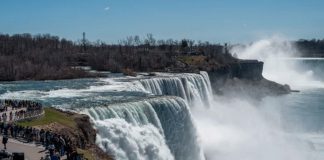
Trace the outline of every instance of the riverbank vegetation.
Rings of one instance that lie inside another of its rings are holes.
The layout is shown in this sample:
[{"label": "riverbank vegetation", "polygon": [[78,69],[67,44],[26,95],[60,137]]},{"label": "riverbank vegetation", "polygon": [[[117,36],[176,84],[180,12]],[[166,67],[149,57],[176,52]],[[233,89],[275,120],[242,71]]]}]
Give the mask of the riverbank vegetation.
[{"label": "riverbank vegetation", "polygon": [[25,126],[31,126],[31,127],[43,125],[48,125],[52,123],[58,123],[62,125],[65,125],[71,128],[76,129],[77,129],[77,126],[73,118],[69,115],[63,112],[61,112],[53,108],[52,108],[46,107],[48,108],[44,108],[44,112],[45,112],[44,116],[43,116],[39,118],[28,121],[24,121],[18,122],[18,125]]},{"label": "riverbank vegetation", "polygon": [[[228,65],[237,61],[228,51],[226,45],[218,44],[213,44],[208,42],[196,41],[188,39],[176,40],[172,39],[162,40],[155,39],[152,34],[148,34],[144,37],[134,36],[130,36],[123,40],[121,40],[116,44],[107,44],[101,41],[91,42],[85,39],[75,42],[59,37],[46,34],[33,35],[29,34],[18,34],[12,35],[4,34],[0,34],[0,81],[29,80],[48,80],[67,79],[87,77],[97,77],[101,74],[86,71],[81,68],[76,66],[89,66],[94,70],[100,71],[125,72],[126,74],[137,75],[133,73],[140,71],[145,72],[161,71],[166,72],[194,72],[200,70],[213,70]],[[295,43],[303,52],[305,56],[319,56],[324,55],[324,40],[300,40]]]},{"label": "riverbank vegetation", "polygon": [[296,42],[296,45],[301,52],[303,57],[324,57],[324,39],[320,40],[321,39],[317,39],[307,40],[303,39]]},{"label": "riverbank vegetation", "polygon": [[40,35],[20,34],[11,35],[5,34],[0,34],[0,81],[27,80],[66,79],[96,76],[100,75],[87,72],[75,66],[90,66],[93,70],[117,72],[129,71],[168,71],[179,72],[184,70],[189,71],[198,70],[198,67],[181,62],[177,57],[182,56],[203,55],[209,59],[213,59],[210,64],[224,65],[230,61],[235,60],[230,56],[224,55],[224,46],[220,44],[212,44],[208,42],[195,41],[187,39],[179,40],[167,39],[169,40],[156,40],[151,33],[143,38],[136,36],[132,36],[128,37],[124,40],[119,41],[118,44],[107,44],[100,41],[94,42],[90,42],[85,39],[81,41],[75,42],[47,34]]}]

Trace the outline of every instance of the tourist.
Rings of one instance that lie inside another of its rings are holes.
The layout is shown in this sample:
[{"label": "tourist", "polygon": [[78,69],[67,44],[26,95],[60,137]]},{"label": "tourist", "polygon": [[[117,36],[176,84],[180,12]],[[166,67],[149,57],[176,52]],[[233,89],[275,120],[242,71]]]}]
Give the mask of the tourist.
[{"label": "tourist", "polygon": [[51,143],[48,147],[49,152],[51,157],[54,155],[55,151],[55,147],[53,143]]},{"label": "tourist", "polygon": [[45,138],[45,133],[44,129],[41,129],[39,133],[40,135],[40,141],[42,144],[43,146],[45,144],[45,140],[44,142]]},{"label": "tourist", "polygon": [[2,143],[3,143],[5,151],[7,149],[6,145],[8,141],[8,139],[7,135],[3,135]]},{"label": "tourist", "polygon": [[63,156],[65,152],[65,150],[66,144],[64,139],[63,136],[59,136],[59,140],[60,150],[60,155]]},{"label": "tourist", "polygon": [[58,153],[55,153],[55,154],[51,156],[51,160],[60,160],[60,157]]},{"label": "tourist", "polygon": [[45,159],[43,160],[51,160],[51,159],[49,155],[46,155]]},{"label": "tourist", "polygon": [[42,106],[40,103],[36,102],[28,101],[8,100],[0,100],[0,121],[4,122],[8,121],[12,122],[13,121],[22,120],[20,119],[36,116],[42,113]]}]

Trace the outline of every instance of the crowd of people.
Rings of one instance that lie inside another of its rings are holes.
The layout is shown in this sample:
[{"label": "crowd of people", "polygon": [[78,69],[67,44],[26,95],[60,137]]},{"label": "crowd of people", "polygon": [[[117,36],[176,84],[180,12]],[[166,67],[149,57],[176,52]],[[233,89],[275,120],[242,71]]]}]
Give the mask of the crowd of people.
[{"label": "crowd of people", "polygon": [[85,144],[82,144],[82,141],[77,142],[73,142],[68,136],[60,135],[55,133],[50,130],[38,129],[30,127],[25,127],[12,123],[8,123],[0,122],[0,133],[3,137],[2,142],[4,146],[4,149],[6,149],[6,143],[8,142],[8,138],[11,138],[26,142],[27,143],[34,143],[38,144],[43,145],[48,152],[48,156],[43,158],[46,160],[60,160],[62,156],[66,155],[68,160],[82,160],[83,156],[77,153],[76,146],[80,147],[80,148],[85,146]]},{"label": "crowd of people", "polygon": [[43,112],[43,107],[41,103],[25,100],[0,100],[0,133],[2,136],[2,142],[6,151],[6,144],[8,143],[8,139],[11,138],[28,143],[33,143],[43,145],[48,152],[47,156],[41,158],[44,160],[60,160],[62,156],[66,156],[68,160],[80,160],[84,159],[82,155],[78,154],[76,147],[83,148],[85,147],[85,141],[81,137],[76,141],[72,141],[69,137],[62,135],[56,134],[51,130],[47,130],[21,126],[16,123],[17,121],[35,117],[41,115]]},{"label": "crowd of people", "polygon": [[40,115],[43,111],[43,107],[41,103],[25,100],[0,100],[0,122],[11,122],[20,120],[35,116]]}]

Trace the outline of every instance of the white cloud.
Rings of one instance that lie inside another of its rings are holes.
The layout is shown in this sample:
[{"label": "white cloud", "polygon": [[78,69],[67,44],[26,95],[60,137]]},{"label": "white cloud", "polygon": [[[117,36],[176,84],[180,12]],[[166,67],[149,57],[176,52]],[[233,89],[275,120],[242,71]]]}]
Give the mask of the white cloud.
[{"label": "white cloud", "polygon": [[108,6],[103,9],[106,11],[110,10],[110,7]]}]

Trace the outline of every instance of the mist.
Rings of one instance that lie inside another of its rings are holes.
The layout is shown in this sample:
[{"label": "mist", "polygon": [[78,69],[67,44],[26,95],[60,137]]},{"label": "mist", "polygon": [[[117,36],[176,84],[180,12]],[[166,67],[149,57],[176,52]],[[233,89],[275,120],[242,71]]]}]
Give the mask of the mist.
[{"label": "mist", "polygon": [[[310,140],[306,139],[304,134],[295,132],[287,128],[296,128],[300,124],[293,124],[295,126],[286,126],[291,124],[285,121],[285,114],[282,110],[288,107],[288,103],[286,96],[278,97],[267,97],[260,100],[252,100],[243,95],[227,96],[220,96],[214,95],[214,99],[211,103],[211,107],[207,109],[203,107],[192,107],[192,113],[195,120],[203,149],[207,160],[285,160],[289,159],[300,160],[318,159],[318,153],[313,144]],[[303,71],[303,65],[294,62],[293,58],[297,56],[299,52],[293,44],[281,37],[275,36],[274,37],[258,41],[247,46],[239,46],[232,48],[231,52],[237,54],[239,58],[246,59],[256,59],[264,61],[264,67],[263,76],[268,79],[284,84],[288,84],[294,89],[298,89],[303,90],[311,88],[320,88],[324,86],[322,82],[314,78],[312,70]]]},{"label": "mist", "polygon": [[315,78],[313,70],[305,70],[306,67],[299,63],[296,57],[300,55],[300,52],[293,43],[288,40],[284,37],[280,36],[272,36],[271,38],[259,40],[249,45],[243,46],[237,46],[232,48],[230,52],[237,54],[238,58],[245,59],[256,59],[264,62],[263,76],[268,79],[282,84],[286,84],[290,85],[294,89],[301,90],[309,88],[324,88],[324,84]]},{"label": "mist", "polygon": [[238,97],[233,98],[225,97],[216,97],[215,101],[213,102],[212,107],[207,110],[200,107],[196,107],[192,110],[196,123],[199,135],[200,135],[203,149],[207,160],[233,160],[237,159],[246,160],[288,160],[286,159],[303,160],[314,159],[315,154],[308,142],[301,139],[298,135],[285,130],[280,111],[282,107],[287,107],[282,105],[283,103],[274,98],[266,99],[259,103],[254,103]]}]

